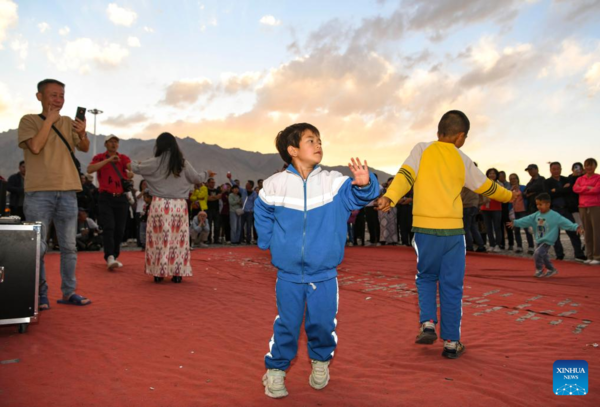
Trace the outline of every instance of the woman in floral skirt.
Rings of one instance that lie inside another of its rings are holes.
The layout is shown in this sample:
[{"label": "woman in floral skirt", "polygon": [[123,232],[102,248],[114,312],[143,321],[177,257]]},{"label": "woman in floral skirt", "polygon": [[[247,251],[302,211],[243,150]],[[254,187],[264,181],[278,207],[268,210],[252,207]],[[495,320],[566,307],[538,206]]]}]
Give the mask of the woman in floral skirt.
[{"label": "woman in floral skirt", "polygon": [[186,200],[193,185],[202,183],[216,174],[209,172],[204,172],[199,174],[183,156],[178,146],[176,138],[171,133],[162,133],[156,140],[154,157],[141,162],[132,162],[129,167],[133,173],[142,175],[147,182],[152,201],[147,221],[145,261],[146,265],[145,270],[146,274],[153,275],[155,282],[159,283],[166,277],[171,276],[173,282],[180,283],[183,277],[187,277],[192,275],[190,259],[188,209]]}]

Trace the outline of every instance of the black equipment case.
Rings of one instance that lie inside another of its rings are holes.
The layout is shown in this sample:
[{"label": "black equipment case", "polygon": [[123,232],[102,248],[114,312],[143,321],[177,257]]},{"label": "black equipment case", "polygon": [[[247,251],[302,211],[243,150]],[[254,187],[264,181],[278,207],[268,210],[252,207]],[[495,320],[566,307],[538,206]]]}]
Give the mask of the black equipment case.
[{"label": "black equipment case", "polygon": [[41,231],[41,223],[27,223],[25,224],[0,224],[0,325],[18,324],[20,333],[26,332],[29,323],[36,321],[38,314],[38,305],[40,269]]}]

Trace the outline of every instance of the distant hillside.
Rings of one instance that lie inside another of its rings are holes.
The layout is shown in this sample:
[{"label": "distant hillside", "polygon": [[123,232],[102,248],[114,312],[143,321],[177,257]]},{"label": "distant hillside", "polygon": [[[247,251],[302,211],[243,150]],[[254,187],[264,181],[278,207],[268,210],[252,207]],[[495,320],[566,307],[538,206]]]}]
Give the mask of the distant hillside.
[{"label": "distant hillside", "polygon": [[[236,148],[227,149],[214,145],[205,144],[188,137],[183,139],[178,139],[179,145],[185,156],[197,170],[211,170],[217,173],[216,180],[218,184],[227,182],[226,171],[231,171],[234,178],[238,178],[242,181],[249,180],[265,179],[280,169],[283,163],[278,154],[265,154],[247,151]],[[0,175],[6,178],[17,171],[19,161],[23,160],[23,152],[17,145],[17,129],[0,133]],[[153,156],[154,140],[122,139],[118,151],[127,155],[133,160],[141,160]],[[92,147],[89,153],[76,152],[84,170],[92,159]],[[106,136],[99,135],[96,140],[97,153],[104,151],[104,142]],[[338,171],[346,175],[352,175],[346,165],[331,167],[323,167]],[[372,169],[382,181],[391,176],[384,172]]]}]

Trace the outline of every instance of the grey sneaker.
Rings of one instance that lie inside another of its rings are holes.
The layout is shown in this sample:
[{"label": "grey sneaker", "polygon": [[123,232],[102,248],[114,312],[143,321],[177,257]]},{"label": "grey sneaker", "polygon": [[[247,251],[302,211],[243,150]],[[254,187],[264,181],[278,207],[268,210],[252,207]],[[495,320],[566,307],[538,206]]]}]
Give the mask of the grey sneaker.
[{"label": "grey sneaker", "polygon": [[463,344],[458,341],[446,341],[444,344],[444,349],[442,355],[443,356],[451,359],[455,359],[461,356],[465,352],[466,348]]},{"label": "grey sneaker", "polygon": [[323,362],[323,361],[312,360],[312,372],[309,378],[309,383],[313,388],[318,390],[322,389],[327,386],[328,382],[330,378],[328,366],[330,361]]},{"label": "grey sneaker", "polygon": [[438,339],[435,329],[435,324],[431,321],[427,321],[422,323],[420,328],[420,332],[416,338],[415,343],[420,344],[432,344]]},{"label": "grey sneaker", "polygon": [[535,274],[534,275],[534,276],[539,278],[544,276],[544,272],[543,268],[542,270],[536,270]]},{"label": "grey sneaker", "polygon": [[286,372],[278,369],[268,369],[264,375],[262,380],[265,387],[265,394],[270,397],[275,398],[279,398],[286,397],[288,393],[285,386],[285,380]]},{"label": "grey sneaker", "polygon": [[550,270],[548,270],[546,274],[545,273],[544,277],[550,277],[554,275],[558,274],[558,270],[554,269]]}]

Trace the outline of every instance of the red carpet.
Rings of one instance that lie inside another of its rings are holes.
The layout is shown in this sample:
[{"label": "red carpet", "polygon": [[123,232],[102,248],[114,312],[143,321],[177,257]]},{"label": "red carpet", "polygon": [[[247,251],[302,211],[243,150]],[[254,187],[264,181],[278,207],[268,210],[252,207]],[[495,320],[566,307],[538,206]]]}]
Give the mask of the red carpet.
[{"label": "red carpet", "polygon": [[[263,357],[267,350],[276,311],[274,287],[276,274],[269,264],[269,255],[254,248],[194,250],[192,257],[195,276],[178,285],[167,281],[157,285],[143,273],[143,252],[125,252],[120,259],[126,266],[115,273],[107,272],[100,253],[81,253],[78,265],[79,293],[93,299],[93,304],[84,308],[55,304],[61,293],[57,253],[46,256],[52,306],[26,334],[16,334],[16,326],[0,326],[0,361],[19,359],[17,363],[0,364],[0,406],[77,406],[263,406],[276,405],[303,406],[528,406],[557,405],[600,406],[600,348],[592,345],[600,342],[600,269],[568,262],[555,262],[561,273],[549,279],[534,279],[532,260],[490,255],[468,255],[462,334],[468,351],[458,361],[441,358],[441,343],[429,346],[413,344],[418,327],[417,298],[414,284],[415,256],[408,247],[350,248],[340,269],[339,345],[331,368],[332,380],[323,391],[312,390],[307,381],[310,373],[305,336],[302,332],[299,354],[287,375],[288,398],[281,400],[267,399],[260,381],[264,372]],[[556,359],[583,359],[589,363],[589,395],[574,398],[553,395],[552,366]]]}]

